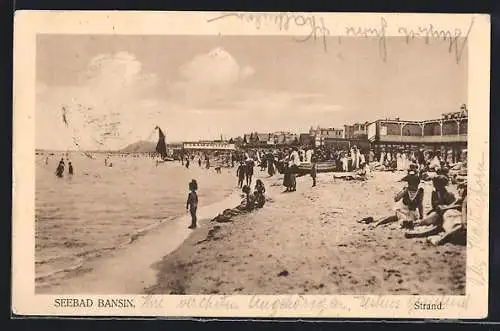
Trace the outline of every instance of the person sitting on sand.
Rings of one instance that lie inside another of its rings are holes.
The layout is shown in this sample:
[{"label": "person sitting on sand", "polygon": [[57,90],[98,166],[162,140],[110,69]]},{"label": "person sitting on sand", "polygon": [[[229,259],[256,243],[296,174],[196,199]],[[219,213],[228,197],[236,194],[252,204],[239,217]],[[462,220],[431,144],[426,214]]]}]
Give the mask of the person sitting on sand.
[{"label": "person sitting on sand", "polygon": [[189,189],[190,191],[188,195],[186,206],[186,210],[190,212],[191,216],[191,225],[188,227],[191,229],[195,229],[197,226],[197,216],[198,196],[196,192],[197,188],[198,188],[197,181],[193,179],[189,184]]},{"label": "person sitting on sand", "polygon": [[441,227],[443,223],[443,211],[447,209],[447,207],[455,204],[455,196],[445,188],[448,184],[448,178],[442,175],[438,175],[432,179],[434,187],[431,197],[431,204],[432,208],[422,220],[415,223],[415,228],[410,230],[405,233],[405,237],[409,238],[424,237],[438,233],[441,231]]},{"label": "person sitting on sand", "polygon": [[256,201],[256,208],[261,208],[264,206],[265,202],[265,187],[263,183],[260,179],[257,179],[255,187],[255,191],[254,193]]},{"label": "person sitting on sand", "polygon": [[256,200],[255,197],[255,196],[251,191],[250,187],[248,185],[244,185],[242,189],[242,190],[245,195],[245,202],[244,207],[243,209],[247,211],[251,211],[254,209]]},{"label": "person sitting on sand", "polygon": [[406,181],[407,185],[394,197],[394,201],[396,202],[395,211],[397,219],[403,228],[413,227],[414,223],[417,219],[417,211],[418,213],[418,219],[423,219],[423,205],[424,189],[419,186],[420,180],[417,174],[413,171],[409,171],[408,175],[403,178],[402,181]]},{"label": "person sitting on sand", "polygon": [[454,204],[455,200],[456,200],[454,195],[445,188],[448,184],[448,178],[443,175],[439,175],[432,179],[434,187],[434,190],[431,195],[431,203],[432,209],[428,212],[426,217],[415,225],[441,225],[442,221],[442,213],[446,208],[448,206]]},{"label": "person sitting on sand", "polygon": [[467,220],[467,183],[462,183],[458,185],[458,192],[460,196],[454,203],[448,206],[440,206],[438,207],[443,214],[442,218],[443,220],[441,228],[442,232],[436,235],[430,236],[426,240],[433,245],[441,245],[451,241],[457,241],[462,244],[466,243]]}]

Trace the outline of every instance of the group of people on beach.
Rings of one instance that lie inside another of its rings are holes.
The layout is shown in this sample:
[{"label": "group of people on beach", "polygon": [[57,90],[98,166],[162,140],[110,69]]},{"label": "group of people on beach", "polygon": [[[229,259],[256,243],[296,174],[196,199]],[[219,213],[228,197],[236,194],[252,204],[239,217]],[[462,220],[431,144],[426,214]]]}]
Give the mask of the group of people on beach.
[{"label": "group of people on beach", "polygon": [[[61,178],[64,176],[65,166],[64,158],[61,158],[56,169],[56,173],[55,171],[56,176]],[[74,169],[71,161],[68,161],[68,173],[71,177],[74,173]],[[48,164],[48,156],[46,159],[46,164]]]},{"label": "group of people on beach", "polygon": [[[250,212],[257,208],[261,208],[265,205],[266,199],[265,194],[266,190],[263,181],[257,178],[253,193],[249,184],[242,187],[242,191],[244,195],[243,201],[235,208],[231,210],[227,210],[216,218],[223,218],[227,219],[233,216],[246,212]],[[189,189],[186,205],[186,210],[190,213],[191,219],[191,223],[188,229],[193,229],[197,228],[198,193],[197,195],[198,186],[197,182],[194,178],[188,185]]]},{"label": "group of people on beach", "polygon": [[[335,163],[335,171],[351,173],[356,178],[365,180],[371,176],[373,170],[408,171],[402,180],[406,184],[394,197],[395,206],[394,214],[379,220],[376,225],[398,222],[406,238],[428,237],[429,242],[437,245],[462,236],[466,230],[467,220],[467,183],[462,180],[457,186],[458,198],[446,188],[454,178],[449,172],[457,163],[450,165],[447,157],[443,158],[440,152],[423,152],[422,149],[416,152],[403,151],[393,152],[382,152],[376,155],[372,149],[363,151],[354,146],[348,150],[340,150],[320,148],[302,148],[294,147],[278,150],[250,151],[233,153],[225,155],[226,166],[231,167],[231,161],[238,163],[236,174],[238,180],[237,185],[243,192],[245,199],[232,213],[237,213],[263,207],[265,203],[265,188],[262,180],[258,179],[254,189],[251,189],[255,165],[260,166],[261,171],[267,170],[269,177],[275,176],[276,171],[283,175],[283,184],[286,192],[294,192],[297,188],[297,177],[305,175],[303,169],[299,171],[299,166],[303,163],[308,163],[313,187],[317,185],[318,162],[330,159]],[[189,185],[190,191],[188,195],[187,208],[191,214],[192,223],[189,228],[196,228],[196,212],[198,203],[197,184],[194,179]],[[425,181],[432,181],[433,189],[431,196],[431,209],[425,214],[423,205],[424,189],[420,184]],[[371,216],[360,221],[364,223],[375,222]],[[205,162],[209,165],[209,155],[203,155]],[[200,155],[198,161],[200,168],[202,164]],[[192,154],[186,161],[194,157]]]},{"label": "group of people on beach", "polygon": [[[374,226],[398,222],[406,238],[427,237],[428,242],[435,245],[440,245],[450,241],[462,242],[466,239],[467,219],[467,181],[457,183],[458,196],[457,197],[447,189],[450,183],[449,169],[445,166],[445,162],[439,162],[439,166],[431,168],[432,175],[424,171],[415,164],[411,164],[406,176],[400,180],[407,183],[394,197],[395,206],[393,214],[378,221]],[[425,214],[423,204],[425,189],[420,185],[423,180],[432,180],[433,189],[431,196],[431,209]],[[361,220],[362,224],[375,222],[371,216]]]}]

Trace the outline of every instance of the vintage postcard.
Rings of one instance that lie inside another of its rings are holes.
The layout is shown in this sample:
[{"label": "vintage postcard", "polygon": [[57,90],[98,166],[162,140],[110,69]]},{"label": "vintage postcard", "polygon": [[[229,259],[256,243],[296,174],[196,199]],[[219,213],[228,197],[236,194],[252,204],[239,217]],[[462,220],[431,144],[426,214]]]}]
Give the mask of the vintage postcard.
[{"label": "vintage postcard", "polygon": [[172,12],[138,12],[20,11],[15,14],[13,180],[13,312],[20,315],[97,316],[368,318],[484,318],[488,312],[489,102],[490,24],[488,15],[471,14]]}]

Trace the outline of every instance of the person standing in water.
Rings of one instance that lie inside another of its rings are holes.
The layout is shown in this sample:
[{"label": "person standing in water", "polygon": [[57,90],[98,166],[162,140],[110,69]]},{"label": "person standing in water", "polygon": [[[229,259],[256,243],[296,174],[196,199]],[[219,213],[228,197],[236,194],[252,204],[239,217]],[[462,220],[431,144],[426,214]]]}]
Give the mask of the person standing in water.
[{"label": "person standing in water", "polygon": [[63,177],[63,175],[65,167],[64,161],[65,160],[61,159],[56,170],[56,175],[59,177]]},{"label": "person standing in water", "polygon": [[186,210],[190,212],[191,216],[191,225],[187,228],[194,229],[197,227],[197,210],[198,202],[197,187],[198,189],[196,180],[193,179],[189,184],[189,188],[190,192],[189,192],[186,205]]}]

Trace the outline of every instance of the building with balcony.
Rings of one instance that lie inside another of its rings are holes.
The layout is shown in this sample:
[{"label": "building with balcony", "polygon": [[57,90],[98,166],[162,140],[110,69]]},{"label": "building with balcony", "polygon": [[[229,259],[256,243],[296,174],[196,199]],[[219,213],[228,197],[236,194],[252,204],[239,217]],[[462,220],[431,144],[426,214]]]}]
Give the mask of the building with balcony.
[{"label": "building with balcony", "polygon": [[200,141],[196,142],[183,142],[183,149],[186,151],[232,151],[236,149],[235,145],[234,143],[230,143],[226,141]]},{"label": "building with balcony", "polygon": [[369,124],[367,128],[367,137],[376,153],[383,149],[401,149],[410,150],[418,148],[423,148],[429,150],[440,150],[446,154],[450,149],[454,153],[458,153],[467,148],[467,131],[468,121],[467,110],[463,110],[459,112],[443,114],[441,118],[437,119],[421,121],[407,121],[398,119],[390,119],[378,120]]}]

